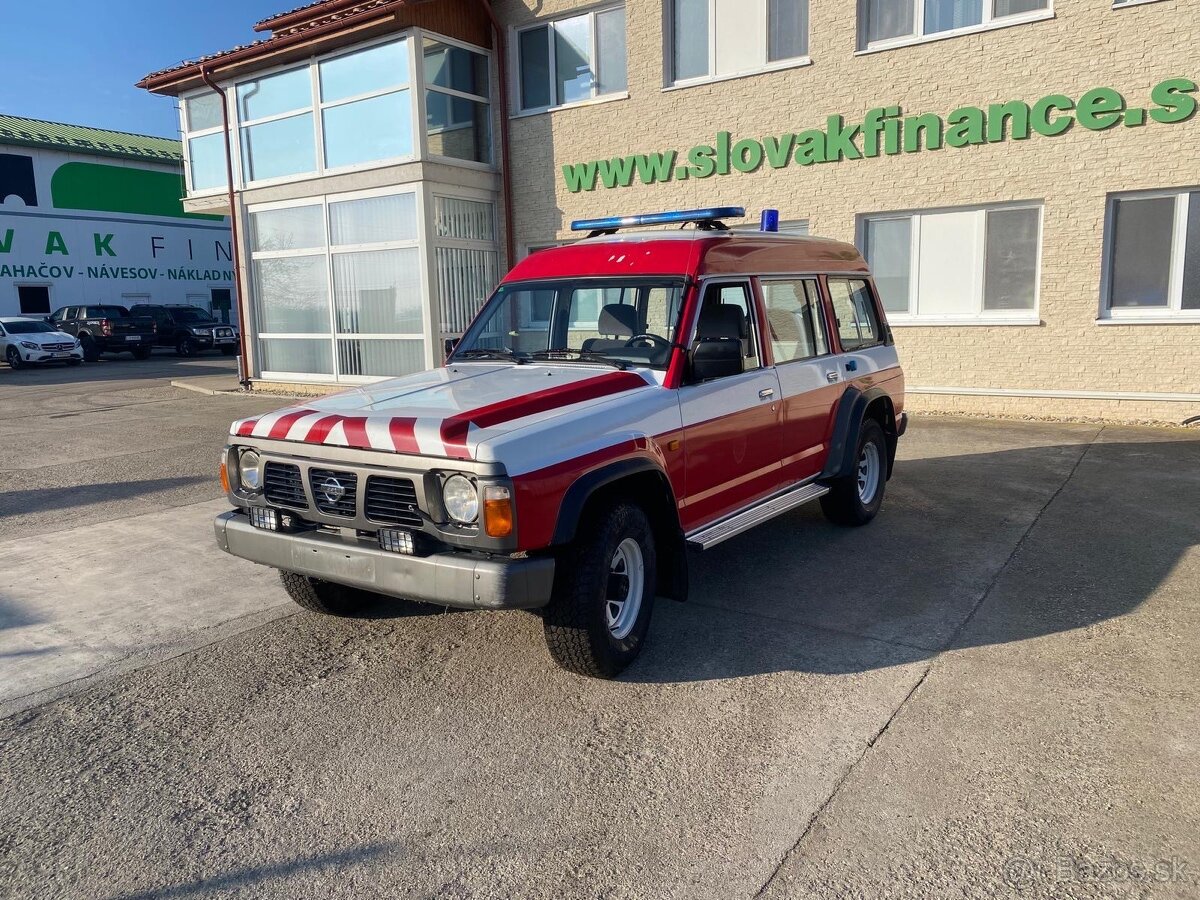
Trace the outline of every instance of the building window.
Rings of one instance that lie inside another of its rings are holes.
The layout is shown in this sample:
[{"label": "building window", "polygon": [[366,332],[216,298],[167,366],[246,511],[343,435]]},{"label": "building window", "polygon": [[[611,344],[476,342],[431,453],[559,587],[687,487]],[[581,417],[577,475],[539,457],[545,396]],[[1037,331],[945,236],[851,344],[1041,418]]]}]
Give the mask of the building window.
[{"label": "building window", "polygon": [[1141,317],[1164,318],[1184,317],[1200,319],[1200,191],[1172,191],[1110,198],[1106,254],[1105,315],[1114,318]]},{"label": "building window", "polygon": [[808,0],[671,0],[671,41],[673,82],[679,84],[745,74],[806,61],[808,53]]},{"label": "building window", "polygon": [[483,201],[434,195],[435,259],[438,283],[441,332],[443,339],[461,335],[495,288],[499,280],[494,204]]},{"label": "building window", "polygon": [[540,111],[606,96],[623,94],[627,90],[625,11],[624,6],[592,12],[526,28],[517,33],[518,104],[521,111]]},{"label": "building window", "polygon": [[305,66],[238,84],[236,88],[237,112],[240,127],[243,173],[246,181],[253,182],[317,172],[312,91],[309,67]]},{"label": "building window", "polygon": [[410,82],[409,46],[407,41],[397,41],[369,47],[323,60],[318,63],[324,162],[325,169],[335,169],[383,160],[411,157],[414,151]]},{"label": "building window", "polygon": [[181,113],[187,159],[188,189],[194,193],[228,189],[222,109],[223,97],[213,91],[183,98]]},{"label": "building window", "polygon": [[1050,0],[860,0],[860,47],[869,49],[907,43],[923,38],[947,35],[959,32],[1007,24],[1027,18],[1041,18],[1049,9]]},{"label": "building window", "polygon": [[424,299],[418,231],[417,194],[406,192],[347,197],[328,197],[250,211],[251,264],[259,332],[260,367],[265,377],[305,375],[352,382],[401,375],[424,369]]},{"label": "building window", "polygon": [[862,220],[861,243],[889,318],[897,324],[922,322],[976,324],[983,322],[1029,321],[1036,318],[1040,265],[1041,205],[1010,205],[959,210],[864,216]]},{"label": "building window", "polygon": [[482,54],[438,40],[425,39],[423,45],[427,141],[429,154],[482,163],[491,163],[491,117],[488,58]]}]

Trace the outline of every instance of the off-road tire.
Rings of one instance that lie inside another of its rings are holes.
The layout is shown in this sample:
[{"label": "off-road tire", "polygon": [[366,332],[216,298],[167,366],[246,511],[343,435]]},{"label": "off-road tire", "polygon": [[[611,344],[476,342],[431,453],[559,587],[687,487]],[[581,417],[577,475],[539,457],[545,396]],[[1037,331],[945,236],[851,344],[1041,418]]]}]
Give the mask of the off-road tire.
[{"label": "off-road tire", "polygon": [[181,357],[192,357],[196,355],[198,351],[196,343],[192,338],[185,337],[179,339],[176,345],[176,354]]},{"label": "off-road tire", "polygon": [[279,570],[281,581],[286,591],[293,601],[305,609],[317,613],[335,616],[352,616],[362,611],[370,602],[370,597],[362,591],[285,570]]},{"label": "off-road tire", "polygon": [[24,362],[21,357],[19,350],[15,347],[9,346],[6,352],[6,360],[9,366],[14,370],[20,369],[24,367]]},{"label": "off-road tire", "polygon": [[150,358],[152,354],[152,348],[139,348],[131,351],[135,359],[140,360],[145,360]]},{"label": "off-road tire", "polygon": [[[849,475],[834,482],[829,493],[821,497],[820,501],[824,516],[835,524],[853,527],[867,524],[876,516],[883,502],[887,478],[887,447],[886,438],[882,428],[875,419],[865,419],[861,425],[853,470]],[[859,465],[869,444],[874,445],[876,472],[876,485],[872,494],[865,502],[860,494],[859,477]]]},{"label": "off-road tire", "polygon": [[100,352],[95,343],[94,339],[89,335],[85,334],[79,338],[83,355],[86,362],[97,362],[100,356]]},{"label": "off-road tire", "polygon": [[[581,522],[574,542],[563,551],[557,561],[552,599],[542,613],[545,640],[551,656],[563,668],[581,675],[602,678],[613,678],[626,668],[642,650],[649,627],[656,590],[656,558],[654,534],[647,516],[639,506],[628,501],[600,507]],[[619,545],[629,537],[637,542],[642,558],[642,597],[632,629],[623,639],[616,638],[610,630],[605,617],[606,597],[612,564]]]}]

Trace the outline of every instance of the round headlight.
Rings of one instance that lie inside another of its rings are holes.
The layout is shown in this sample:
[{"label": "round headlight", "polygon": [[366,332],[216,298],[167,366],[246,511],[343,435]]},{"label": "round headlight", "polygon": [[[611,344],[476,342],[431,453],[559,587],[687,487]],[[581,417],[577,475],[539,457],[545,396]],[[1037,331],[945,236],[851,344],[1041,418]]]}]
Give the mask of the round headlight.
[{"label": "round headlight", "polygon": [[448,513],[452,519],[460,523],[467,524],[474,522],[477,518],[479,509],[478,493],[475,485],[467,478],[461,475],[453,475],[445,481],[442,488],[443,502]]},{"label": "round headlight", "polygon": [[238,471],[239,481],[243,489],[253,492],[259,492],[261,485],[261,458],[257,451],[249,448],[241,452],[238,458]]}]

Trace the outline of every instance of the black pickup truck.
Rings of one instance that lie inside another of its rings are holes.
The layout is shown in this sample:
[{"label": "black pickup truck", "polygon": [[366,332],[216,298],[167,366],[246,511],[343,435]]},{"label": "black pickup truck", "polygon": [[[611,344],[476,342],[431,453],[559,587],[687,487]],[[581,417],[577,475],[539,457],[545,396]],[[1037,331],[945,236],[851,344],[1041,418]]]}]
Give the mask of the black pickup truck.
[{"label": "black pickup truck", "polygon": [[134,315],[125,307],[114,305],[66,306],[54,312],[47,320],[60,330],[78,337],[86,361],[95,362],[101,353],[131,352],[136,359],[149,359],[156,341],[156,324],[152,316]]},{"label": "black pickup truck", "polygon": [[164,305],[148,304],[135,306],[135,312],[153,317],[157,327],[156,342],[159,346],[173,347],[179,356],[192,356],[201,351],[216,350],[227,356],[235,356],[239,350],[239,336],[236,327],[216,320],[211,313],[199,307],[187,305]]}]

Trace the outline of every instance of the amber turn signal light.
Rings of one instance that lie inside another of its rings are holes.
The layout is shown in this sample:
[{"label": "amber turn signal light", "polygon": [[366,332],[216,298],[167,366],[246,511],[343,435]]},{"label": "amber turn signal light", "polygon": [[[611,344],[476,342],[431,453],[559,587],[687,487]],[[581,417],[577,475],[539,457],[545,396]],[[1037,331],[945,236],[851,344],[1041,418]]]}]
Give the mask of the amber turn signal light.
[{"label": "amber turn signal light", "polygon": [[223,490],[227,493],[232,493],[229,480],[226,461],[223,458],[220,463],[219,470],[220,482]]},{"label": "amber turn signal light", "polygon": [[486,534],[490,537],[500,538],[510,536],[513,531],[513,514],[511,493],[508,487],[500,485],[486,485],[483,490],[484,508],[484,523]]}]

